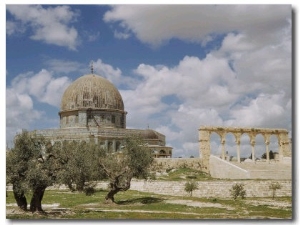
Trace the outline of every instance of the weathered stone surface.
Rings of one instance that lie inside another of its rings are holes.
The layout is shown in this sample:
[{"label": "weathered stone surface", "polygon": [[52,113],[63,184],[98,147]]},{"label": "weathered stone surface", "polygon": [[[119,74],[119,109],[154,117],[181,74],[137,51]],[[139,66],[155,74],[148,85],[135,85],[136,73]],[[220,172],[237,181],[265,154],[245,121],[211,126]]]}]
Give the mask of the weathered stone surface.
[{"label": "weathered stone surface", "polygon": [[[244,188],[246,191],[246,197],[272,197],[272,190],[269,189],[270,184],[275,181],[270,180],[263,181],[257,180],[231,181],[226,181],[222,180],[220,181],[205,181],[197,182],[198,186],[197,190],[193,191],[193,196],[197,197],[218,198],[231,198],[230,190],[235,183],[241,183],[245,185]],[[133,180],[131,183],[131,190],[136,190],[146,192],[150,192],[158,194],[172,195],[177,196],[184,196],[189,194],[184,190],[186,181],[147,181]],[[280,183],[281,189],[276,190],[276,196],[292,196],[292,181],[281,180],[276,182]],[[106,189],[107,187],[107,182],[99,182],[96,187]]]}]

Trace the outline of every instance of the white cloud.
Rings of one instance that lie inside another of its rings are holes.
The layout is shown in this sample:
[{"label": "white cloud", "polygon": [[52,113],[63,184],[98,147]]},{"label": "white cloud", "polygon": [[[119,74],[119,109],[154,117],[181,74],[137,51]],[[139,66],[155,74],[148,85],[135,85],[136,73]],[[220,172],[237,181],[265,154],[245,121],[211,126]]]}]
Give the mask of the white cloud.
[{"label": "white cloud", "polygon": [[115,30],[114,33],[114,37],[118,39],[127,39],[131,36],[130,33],[124,32],[119,32]]},{"label": "white cloud", "polygon": [[126,83],[125,79],[121,78],[122,71],[118,68],[112,68],[114,67],[110,65],[103,62],[101,61],[103,60],[99,59],[95,62],[93,62],[93,66],[94,70],[95,73],[100,75],[104,77],[113,83],[113,84],[118,85],[121,81],[125,83]]},{"label": "white cloud", "polygon": [[[29,129],[32,122],[41,118],[43,113],[39,111],[34,109],[33,102],[32,98],[27,94],[23,94],[19,93],[13,88],[8,88],[6,91],[6,136],[8,142],[12,142],[14,136],[23,129]],[[10,146],[12,146],[12,143],[6,143]]]},{"label": "white cloud", "polygon": [[[30,72],[16,76],[6,88],[6,138],[10,142],[11,142],[16,133],[21,131],[23,129],[30,129],[32,125],[41,119],[45,120],[45,112],[36,109],[38,102],[45,103],[57,107],[59,107],[62,95],[64,91],[71,82],[67,76],[54,78],[53,74],[48,71],[43,69],[37,74]],[[7,143],[11,146],[12,143]]]},{"label": "white cloud", "polygon": [[39,72],[40,73],[35,74],[31,72],[25,74],[21,74],[14,78],[11,83],[10,89],[19,94],[24,94],[35,98],[40,102],[46,103],[57,107],[60,105],[61,97],[64,91],[71,82],[68,77],[60,77],[58,78],[54,77],[52,73],[44,69]]},{"label": "white cloud", "polygon": [[6,22],[6,33],[8,36],[18,33],[23,33],[25,30],[24,26],[22,26],[22,24],[17,22],[7,21]]},{"label": "white cloud", "polygon": [[227,121],[228,125],[239,124],[239,126],[253,127],[257,126],[258,127],[271,127],[276,128],[276,126],[282,127],[286,127],[290,128],[289,123],[291,109],[285,109],[285,95],[282,91],[281,93],[272,95],[270,94],[265,94],[261,93],[258,97],[250,101],[247,105],[232,109],[230,113],[234,120],[232,121]]},{"label": "white cloud", "polygon": [[[229,33],[224,39],[219,50],[215,50],[209,53],[202,59],[186,55],[177,65],[172,67],[141,64],[136,68],[135,72],[138,77],[139,83],[131,90],[121,91],[128,113],[128,124],[136,125],[149,123],[154,124],[154,128],[166,134],[167,142],[170,135],[170,143],[174,144],[174,155],[187,154],[191,151],[184,143],[197,143],[199,125],[267,127],[287,128],[291,132],[291,46],[287,45],[290,33],[282,36],[282,40],[261,48],[246,35]],[[233,142],[227,147],[231,154],[236,151]],[[173,101],[166,100],[168,96],[172,96]],[[258,148],[264,148],[258,144]]]},{"label": "white cloud", "polygon": [[285,26],[288,22],[287,20],[291,18],[291,5],[116,5],[104,15],[104,22],[111,23],[117,22],[124,30],[133,32],[140,41],[146,43],[157,46],[173,38],[177,38],[182,40],[202,43],[204,44],[212,40],[213,36],[230,32],[237,32],[246,34],[248,38],[260,46],[269,43],[277,42],[280,38],[278,31],[281,27]]},{"label": "white cloud", "polygon": [[95,33],[87,33],[88,40],[89,42],[93,42],[99,39],[100,35],[100,32],[99,31]]},{"label": "white cloud", "polygon": [[41,6],[37,5],[7,5],[7,9],[10,14],[14,16],[15,21],[8,21],[9,25],[8,34],[12,34],[17,31],[19,26],[14,25],[14,23],[21,23],[25,28],[25,26],[31,29],[34,35],[31,35],[31,39],[46,42],[44,43],[67,47],[72,50],[76,50],[76,48],[79,42],[78,37],[78,33],[76,29],[69,25],[74,21],[79,13],[71,11],[70,7],[66,6],[49,7],[45,8]]},{"label": "white cloud", "polygon": [[81,71],[81,69],[83,74],[84,72],[81,68],[83,67],[82,64],[81,64],[77,62],[65,60],[51,59],[52,60],[48,60],[44,63],[49,67],[49,70],[53,71],[56,73],[65,73],[67,74],[71,72],[80,71]]}]

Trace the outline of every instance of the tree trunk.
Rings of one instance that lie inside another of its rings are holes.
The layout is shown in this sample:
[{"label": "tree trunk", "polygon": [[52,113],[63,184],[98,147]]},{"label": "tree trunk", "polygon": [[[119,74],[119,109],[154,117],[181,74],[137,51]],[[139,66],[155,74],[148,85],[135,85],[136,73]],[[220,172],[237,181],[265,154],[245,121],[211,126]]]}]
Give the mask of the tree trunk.
[{"label": "tree trunk", "polygon": [[13,185],[13,189],[14,197],[17,203],[18,207],[25,211],[27,211],[27,199],[26,199],[24,191],[22,191],[18,190],[18,189],[14,183]]},{"label": "tree trunk", "polygon": [[41,201],[42,201],[43,197],[46,187],[40,187],[36,188],[33,192],[32,198],[30,204],[30,211],[33,212],[37,211],[39,212],[43,212]]},{"label": "tree trunk", "polygon": [[108,193],[105,198],[107,204],[108,203],[112,203],[116,202],[114,200],[114,195],[118,193],[120,190],[121,189],[114,188],[112,189],[108,192]]},{"label": "tree trunk", "polygon": [[130,188],[130,184],[132,177],[132,175],[130,174],[128,175],[127,173],[127,175],[122,177],[123,179],[122,178],[121,180],[121,176],[117,176],[114,180],[110,182],[110,190],[106,196],[105,199],[107,203],[114,203],[114,195],[118,193],[120,191],[126,191]]}]

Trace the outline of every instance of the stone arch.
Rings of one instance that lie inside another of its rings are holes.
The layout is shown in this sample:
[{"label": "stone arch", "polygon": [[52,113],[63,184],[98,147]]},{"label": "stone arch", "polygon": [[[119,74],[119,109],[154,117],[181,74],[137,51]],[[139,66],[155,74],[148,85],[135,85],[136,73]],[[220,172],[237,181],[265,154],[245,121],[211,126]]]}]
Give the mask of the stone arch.
[{"label": "stone arch", "polygon": [[121,151],[121,142],[120,141],[116,141],[116,151]]},{"label": "stone arch", "polygon": [[226,133],[225,134],[225,159],[229,161],[233,158],[237,158],[236,143],[236,137],[232,132],[228,132]]},{"label": "stone arch", "polygon": [[245,160],[247,158],[248,158],[251,152],[250,136],[246,133],[242,133],[239,140],[239,144],[236,145],[239,145],[240,151],[240,161],[238,162],[241,162]]},{"label": "stone arch", "polygon": [[262,154],[266,152],[266,134],[265,136],[261,133],[257,133],[255,137],[255,150],[254,155],[255,153],[254,157],[256,161],[257,158],[261,158]]},{"label": "stone arch", "polygon": [[221,145],[221,138],[220,134],[219,134],[216,132],[210,132],[210,136],[209,137],[211,153],[213,155],[221,156],[222,154],[221,150],[222,151],[221,147],[220,143]]},{"label": "stone arch", "polygon": [[[279,129],[257,128],[248,128],[226,127],[221,127],[201,126],[199,129],[199,147],[200,155],[203,159],[203,163],[205,168],[209,168],[209,160],[211,152],[210,145],[210,136],[212,132],[215,132],[221,136],[222,152],[222,159],[225,159],[225,144],[226,140],[225,139],[226,133],[233,132],[236,138],[238,156],[239,154],[240,142],[240,138],[241,134],[248,134],[250,138],[251,152],[253,162],[255,159],[255,154],[256,134],[262,134],[265,139],[265,142],[268,143],[269,136],[272,134],[276,134],[278,136],[279,150],[279,161],[283,161],[283,157],[291,157],[290,140],[288,136],[288,133],[286,129]],[[267,143],[266,148],[270,147]]]},{"label": "stone arch", "polygon": [[269,151],[273,151],[271,152],[276,153],[278,154],[279,150],[279,140],[277,135],[273,134],[270,136],[269,145]]},{"label": "stone arch", "polygon": [[166,154],[165,150],[161,149],[159,152],[160,155],[165,155]]}]

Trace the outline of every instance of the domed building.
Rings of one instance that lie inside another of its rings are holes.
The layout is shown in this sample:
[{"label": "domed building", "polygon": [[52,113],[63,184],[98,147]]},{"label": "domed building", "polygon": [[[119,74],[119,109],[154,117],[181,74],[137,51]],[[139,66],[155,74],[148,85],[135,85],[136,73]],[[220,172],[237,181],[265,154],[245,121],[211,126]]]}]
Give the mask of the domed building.
[{"label": "domed building", "polygon": [[74,81],[65,91],[61,100],[61,105],[59,113],[60,121],[60,129],[55,129],[37,130],[33,131],[38,135],[42,135],[52,142],[64,140],[75,141],[94,141],[110,152],[116,152],[120,151],[125,136],[132,135],[141,135],[155,158],[171,158],[172,154],[172,148],[167,146],[166,147],[165,136],[159,132],[149,129],[142,130],[140,129],[126,129],[126,117],[127,113],[124,109],[124,105],[122,97],[117,88],[108,80],[98,75],[92,73],[83,76]]},{"label": "domed building", "polygon": [[63,95],[61,103],[61,111],[59,112],[60,120],[60,128],[73,127],[93,127],[122,128],[126,128],[126,111],[124,111],[124,106],[122,98],[118,90],[114,86],[114,85],[104,78],[94,74],[89,74],[81,77],[74,81],[66,90]]}]

